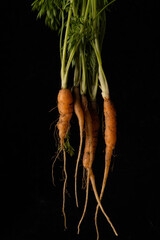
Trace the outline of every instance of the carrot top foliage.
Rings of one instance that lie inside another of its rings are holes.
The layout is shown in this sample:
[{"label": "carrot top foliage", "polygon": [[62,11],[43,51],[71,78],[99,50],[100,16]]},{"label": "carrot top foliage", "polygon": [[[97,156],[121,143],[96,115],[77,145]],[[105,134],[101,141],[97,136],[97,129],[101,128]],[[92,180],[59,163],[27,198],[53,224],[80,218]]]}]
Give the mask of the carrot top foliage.
[{"label": "carrot top foliage", "polygon": [[[102,66],[101,51],[104,34],[105,33],[106,11],[115,0],[110,1],[106,0],[87,0],[89,1],[83,0],[35,0],[32,4],[32,11],[38,11],[37,18],[44,18],[45,24],[51,28],[59,33],[59,47],[61,63],[61,84],[62,88],[68,88],[68,75],[70,67],[75,67],[75,63],[78,59],[79,63],[78,66],[78,70],[81,74],[82,78],[81,83],[80,81],[81,92],[85,93],[88,91],[92,99],[96,97],[97,89],[97,81],[99,78],[100,85],[102,92],[102,97],[109,97],[109,92],[107,82]],[[98,69],[98,75],[96,75],[94,71]]]}]

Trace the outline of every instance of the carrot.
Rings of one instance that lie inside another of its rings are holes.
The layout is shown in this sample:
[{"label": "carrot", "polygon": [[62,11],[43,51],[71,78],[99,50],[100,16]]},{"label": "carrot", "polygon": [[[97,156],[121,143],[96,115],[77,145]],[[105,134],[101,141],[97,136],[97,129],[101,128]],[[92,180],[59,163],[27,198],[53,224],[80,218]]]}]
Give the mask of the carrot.
[{"label": "carrot", "polygon": [[[88,201],[89,183],[89,179],[91,182],[94,193],[96,199],[99,207],[100,207],[102,212],[106,218],[108,222],[112,228],[116,236],[117,235],[118,235],[114,227],[109,218],[105,212],[101,204],[101,202],[97,192],[96,186],[95,179],[92,169],[92,164],[94,159],[96,144],[97,146],[97,137],[98,139],[97,129],[99,129],[99,123],[95,124],[96,128],[94,128],[93,123],[91,116],[91,115],[88,109],[87,100],[85,96],[82,96],[82,105],[84,109],[85,121],[86,125],[85,129],[86,133],[86,137],[84,153],[83,160],[83,165],[87,172],[87,178],[86,197],[85,204],[82,216],[79,222],[78,227],[78,234],[79,232],[81,223],[85,215],[86,210]],[[96,120],[97,116],[94,120],[94,124]],[[96,107],[95,103],[94,104]]]},{"label": "carrot", "polygon": [[92,140],[93,142],[92,127],[92,120],[88,105],[88,101],[86,96],[84,95],[82,95],[82,105],[84,113],[85,125],[85,134],[86,132],[85,138],[86,136],[85,142],[85,146],[83,158],[83,166],[86,170],[87,169],[92,166],[93,158],[93,147]]},{"label": "carrot", "polygon": [[[98,136],[100,124],[99,118],[97,110],[97,105],[96,100],[91,100],[90,103],[90,112],[92,123],[92,129],[93,145],[93,158],[92,162],[94,160],[95,156],[95,154],[98,142]],[[89,154],[89,142],[87,137],[86,140],[86,149],[88,149],[88,151],[84,151],[85,154],[84,157],[83,158],[84,164],[85,166],[85,161],[88,162],[89,162],[88,160],[89,156],[90,152]],[[86,185],[85,172],[85,167],[83,170],[83,180],[82,182],[83,186]],[[87,156],[85,156],[87,153],[89,155]]]},{"label": "carrot", "polygon": [[85,95],[82,95],[82,107],[84,112],[85,126],[85,144],[83,158],[83,167],[86,169],[87,173],[86,193],[86,196],[84,208],[81,219],[80,220],[78,226],[78,235],[80,231],[80,226],[83,219],[85,215],[87,207],[88,200],[89,186],[89,173],[88,169],[91,168],[92,160],[93,149],[92,140],[93,140],[92,133],[92,121],[90,113],[88,107],[88,103],[87,99]]},{"label": "carrot", "polygon": [[93,143],[93,161],[95,157],[95,154],[98,142],[98,137],[100,125],[100,122],[97,110],[97,104],[96,100],[89,102],[91,103],[90,107],[90,111],[92,122],[92,127]]},{"label": "carrot", "polygon": [[59,120],[57,124],[57,127],[59,131],[59,135],[61,147],[64,147],[64,140],[69,129],[70,125],[70,121],[72,116],[73,110],[73,98],[70,90],[68,89],[61,89],[58,94],[58,109],[60,116],[59,115]]},{"label": "carrot", "polygon": [[[116,134],[116,112],[114,107],[110,99],[109,98],[105,98],[104,101],[104,107],[105,125],[105,142],[106,146],[105,151],[105,167],[103,179],[100,196],[100,200],[102,200],[102,199],[104,192],[108,175],[111,161],[112,154],[115,147],[117,137]],[[97,224],[97,217],[99,206],[100,205],[97,205],[95,215],[95,223],[97,234],[97,239],[99,239],[99,234]]]},{"label": "carrot", "polygon": [[[86,134],[86,138],[84,154],[83,159],[83,166],[87,169],[90,167],[92,167],[92,163],[93,163],[97,146],[98,142],[98,135],[100,124],[99,117],[97,111],[97,105],[96,101],[91,101],[90,111],[88,110],[87,109],[88,113],[87,112],[85,116],[86,124],[86,133],[89,133],[88,132],[90,127],[91,127],[90,131],[92,132],[90,134],[92,138],[93,139],[89,140],[90,139]],[[92,141],[92,149],[91,147],[92,152],[90,152],[90,144]],[[91,160],[90,158],[91,156]]]},{"label": "carrot", "polygon": [[72,116],[73,110],[73,98],[70,90],[68,89],[61,89],[58,94],[58,107],[59,115],[60,113],[58,124],[57,122],[57,127],[59,131],[60,144],[63,151],[64,163],[63,169],[65,178],[64,180],[63,191],[63,200],[62,211],[64,218],[64,226],[66,230],[67,226],[66,228],[66,223],[65,204],[65,193],[67,180],[66,161],[66,153],[64,147],[64,141],[65,139],[70,126],[70,121]]},{"label": "carrot", "polygon": [[73,91],[74,93],[74,111],[78,119],[80,135],[80,143],[79,148],[78,155],[76,163],[75,176],[75,194],[76,204],[78,208],[78,204],[77,189],[77,175],[79,162],[81,154],[83,138],[84,119],[84,115],[83,110],[81,105],[81,101],[80,96],[79,89],[78,87],[74,87]]}]

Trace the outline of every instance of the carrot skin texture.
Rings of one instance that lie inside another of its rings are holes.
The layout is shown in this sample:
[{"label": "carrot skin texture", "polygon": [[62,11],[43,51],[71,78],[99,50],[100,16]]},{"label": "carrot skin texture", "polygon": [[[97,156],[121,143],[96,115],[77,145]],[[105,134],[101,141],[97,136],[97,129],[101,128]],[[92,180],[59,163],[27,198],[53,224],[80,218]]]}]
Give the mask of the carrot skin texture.
[{"label": "carrot skin texture", "polygon": [[57,101],[58,99],[58,109],[60,116],[59,115],[59,120],[57,124],[57,127],[59,131],[59,135],[61,146],[62,147],[63,147],[64,141],[65,138],[68,130],[70,126],[70,121],[72,116],[73,110],[73,99],[71,91],[68,89],[61,89],[58,94]]},{"label": "carrot skin texture", "polygon": [[78,167],[80,159],[82,149],[83,137],[84,120],[84,115],[81,103],[81,101],[79,89],[78,87],[74,87],[73,91],[74,93],[74,111],[77,117],[79,125],[80,138],[80,142],[78,154],[76,165],[75,172],[75,194],[76,204],[78,208],[78,204],[77,187],[77,177]]},{"label": "carrot skin texture", "polygon": [[104,177],[102,185],[102,189],[101,193],[100,198],[102,198],[108,175],[111,161],[111,159],[116,142],[117,138],[117,134],[116,117],[116,112],[114,107],[110,99],[104,99],[104,106],[105,124],[105,142],[106,146],[105,151],[105,166]]},{"label": "carrot skin texture", "polygon": [[105,123],[105,141],[106,147],[111,147],[112,151],[115,147],[116,141],[117,140],[117,136],[116,117],[116,112],[114,107],[110,99],[104,99],[104,107]]},{"label": "carrot skin texture", "polygon": [[93,143],[92,126],[92,121],[90,111],[89,113],[88,103],[87,99],[85,95],[82,95],[82,105],[84,113],[85,123],[85,132],[86,134],[85,145],[83,159],[83,165],[85,169],[91,168],[93,161],[93,146],[92,141]]},{"label": "carrot skin texture", "polygon": [[[104,98],[104,107],[105,125],[105,138],[104,136],[106,146],[105,151],[105,167],[104,172],[103,179],[100,196],[100,200],[102,200],[109,172],[112,155],[116,143],[117,137],[116,116],[116,112],[111,100],[106,98],[105,100]],[[97,223],[97,217],[98,213],[99,205],[97,205],[95,215],[95,223],[97,234],[97,240],[99,239],[99,233]]]},{"label": "carrot skin texture", "polygon": [[64,164],[63,168],[65,179],[64,177],[63,192],[63,200],[62,211],[64,218],[64,224],[65,230],[67,227],[66,223],[65,204],[65,195],[67,179],[66,162],[66,153],[64,147],[64,140],[68,131],[70,126],[70,122],[73,112],[73,99],[71,91],[68,89],[61,89],[58,94],[57,101],[58,99],[58,109],[60,116],[59,115],[59,120],[57,124],[57,127],[59,131],[59,135],[61,147],[63,151],[63,156]]},{"label": "carrot skin texture", "polygon": [[[86,122],[85,130],[86,128],[86,136],[84,153],[83,160],[83,166],[87,169],[92,167],[92,163],[93,163],[97,146],[98,142],[98,136],[100,125],[99,117],[97,111],[97,105],[96,101],[91,101],[90,112],[89,109],[87,113],[87,110],[85,114]],[[87,103],[85,101],[87,100],[83,99],[84,103],[83,104],[85,107]]]},{"label": "carrot skin texture", "polygon": [[79,89],[78,87],[74,87],[73,92],[74,90],[74,111],[78,119],[80,131],[80,134],[83,133],[84,121],[84,116],[83,109],[82,109],[80,96]]},{"label": "carrot skin texture", "polygon": [[84,112],[85,126],[85,144],[83,158],[83,166],[85,170],[86,168],[87,173],[87,177],[86,192],[86,196],[85,201],[84,208],[81,219],[80,220],[78,226],[78,235],[80,231],[80,226],[85,215],[87,207],[88,200],[89,186],[89,179],[90,181],[89,173],[89,169],[91,169],[92,162],[93,156],[92,158],[93,153],[92,138],[92,121],[90,113],[88,108],[88,104],[87,97],[84,95],[82,95],[82,107]]}]

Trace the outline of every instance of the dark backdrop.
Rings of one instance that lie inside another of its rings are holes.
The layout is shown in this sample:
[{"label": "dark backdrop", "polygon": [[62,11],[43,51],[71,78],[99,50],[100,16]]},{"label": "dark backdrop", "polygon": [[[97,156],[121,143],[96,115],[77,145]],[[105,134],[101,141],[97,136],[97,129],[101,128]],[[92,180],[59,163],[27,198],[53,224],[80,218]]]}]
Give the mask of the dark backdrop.
[{"label": "dark backdrop", "polygon": [[[62,171],[63,162],[58,160],[54,169],[56,187],[52,186],[51,172],[52,158],[56,153],[56,141],[54,137],[54,127],[49,131],[50,122],[56,122],[58,117],[57,107],[51,113],[47,112],[57,104],[56,96],[60,87],[60,72],[59,47],[57,34],[46,27],[43,20],[36,21],[36,14],[31,11],[31,1],[11,2],[6,1],[1,8],[2,13],[1,38],[1,63],[2,69],[1,73],[0,94],[1,115],[0,120],[1,134],[0,169],[1,228],[0,233],[2,240],[15,239],[15,240],[54,239],[96,239],[96,234],[94,226],[94,214],[96,203],[91,189],[86,216],[81,226],[81,232],[79,236],[76,234],[78,221],[81,215],[83,208],[85,192],[81,190],[81,180],[79,179],[79,192],[80,209],[75,208],[74,191],[74,170],[76,156],[72,159],[67,156],[68,181],[66,199],[66,207],[68,230],[64,232],[63,225],[63,218],[61,213],[63,180]],[[103,48],[103,64],[110,87],[111,96],[117,111],[118,139],[103,201],[103,205],[119,232],[119,239],[140,239],[148,237],[152,239],[160,238],[159,205],[159,173],[158,169],[159,155],[159,102],[160,98],[159,91],[159,61],[160,51],[158,38],[159,34],[159,10],[158,1],[136,1],[132,0],[126,1],[119,0],[107,15],[107,28]],[[98,191],[102,179],[104,155],[104,140],[101,132],[94,168]],[[100,232],[100,239],[114,239],[113,233],[100,212],[98,220]],[[73,146],[77,149],[78,143],[78,136],[77,121],[74,115],[72,120],[71,137]],[[102,108],[102,101],[99,93],[98,100],[100,109]],[[82,174],[82,166],[80,166],[79,177],[80,179]]]}]

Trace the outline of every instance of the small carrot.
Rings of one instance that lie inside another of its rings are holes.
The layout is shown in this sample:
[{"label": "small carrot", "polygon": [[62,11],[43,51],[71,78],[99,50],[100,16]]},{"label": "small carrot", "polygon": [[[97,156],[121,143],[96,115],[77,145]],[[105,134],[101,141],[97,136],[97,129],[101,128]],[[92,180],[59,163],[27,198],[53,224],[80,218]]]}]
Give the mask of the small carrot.
[{"label": "small carrot", "polygon": [[93,141],[92,132],[92,121],[90,113],[88,107],[88,101],[86,96],[84,95],[82,95],[82,107],[84,112],[85,126],[85,144],[83,158],[83,166],[85,170],[86,168],[87,174],[86,192],[86,196],[85,203],[83,213],[78,225],[78,235],[80,231],[80,226],[83,219],[85,215],[87,207],[88,200],[89,186],[89,173],[88,169],[90,169],[92,164],[93,154],[93,150],[92,139]]},{"label": "small carrot", "polygon": [[70,126],[70,121],[72,116],[73,110],[73,99],[71,91],[68,89],[61,89],[58,94],[58,99],[57,97],[58,103],[58,109],[60,116],[59,115],[59,120],[57,124],[57,127],[59,131],[60,144],[63,151],[64,160],[64,164],[63,169],[65,177],[64,181],[63,190],[63,200],[62,211],[64,218],[64,226],[66,230],[67,226],[66,228],[66,223],[65,204],[65,193],[67,180],[66,161],[66,153],[64,147],[64,141],[65,139]]},{"label": "small carrot", "polygon": [[75,194],[76,204],[78,208],[78,204],[77,189],[77,175],[79,162],[81,154],[83,138],[84,119],[84,115],[82,107],[81,102],[80,96],[79,89],[78,87],[74,87],[73,91],[74,93],[74,111],[78,119],[80,135],[80,143],[79,148],[78,155],[76,163],[75,176]]},{"label": "small carrot", "polygon": [[61,89],[58,94],[58,99],[57,97],[58,103],[58,109],[60,116],[59,115],[59,120],[57,124],[57,127],[59,131],[59,135],[61,147],[64,147],[64,140],[69,129],[70,125],[70,121],[72,116],[73,110],[73,99],[71,91],[68,89]]},{"label": "small carrot", "polygon": [[[92,162],[94,161],[95,155],[96,150],[98,142],[98,136],[100,124],[100,122],[97,110],[97,105],[96,100],[91,100],[90,103],[90,112],[92,123],[92,129],[93,145],[93,149]],[[87,162],[89,163],[90,152],[89,147],[90,149],[89,145],[89,141],[87,137],[86,139],[85,144],[85,149],[83,159],[84,164],[83,165],[85,166],[85,162]],[[86,185],[85,172],[85,168],[83,170],[83,180],[82,182],[83,186]]]},{"label": "small carrot", "polygon": [[[86,122],[86,132],[88,133],[89,126],[91,126],[91,134],[92,140],[89,141],[89,137],[87,135],[86,138],[85,147],[83,159],[83,166],[87,169],[90,167],[92,167],[92,164],[94,160],[95,156],[95,154],[98,142],[98,135],[100,124],[99,117],[97,111],[97,105],[96,101],[91,101],[90,104],[90,110],[91,111],[87,110],[89,112],[85,114]],[[90,144],[92,141],[92,149],[91,147],[92,152],[90,152]],[[90,122],[91,120],[91,124]],[[91,156],[91,160],[90,158]]]},{"label": "small carrot", "polygon": [[[111,161],[112,154],[115,147],[117,137],[116,132],[116,112],[114,107],[110,99],[109,98],[105,98],[104,101],[104,107],[105,125],[105,142],[106,146],[105,151],[105,167],[103,179],[100,196],[100,200],[102,200],[102,199],[104,192],[108,175]],[[97,205],[95,215],[95,223],[97,234],[97,239],[99,239],[99,234],[97,224],[97,217],[99,206],[100,205]]]}]

